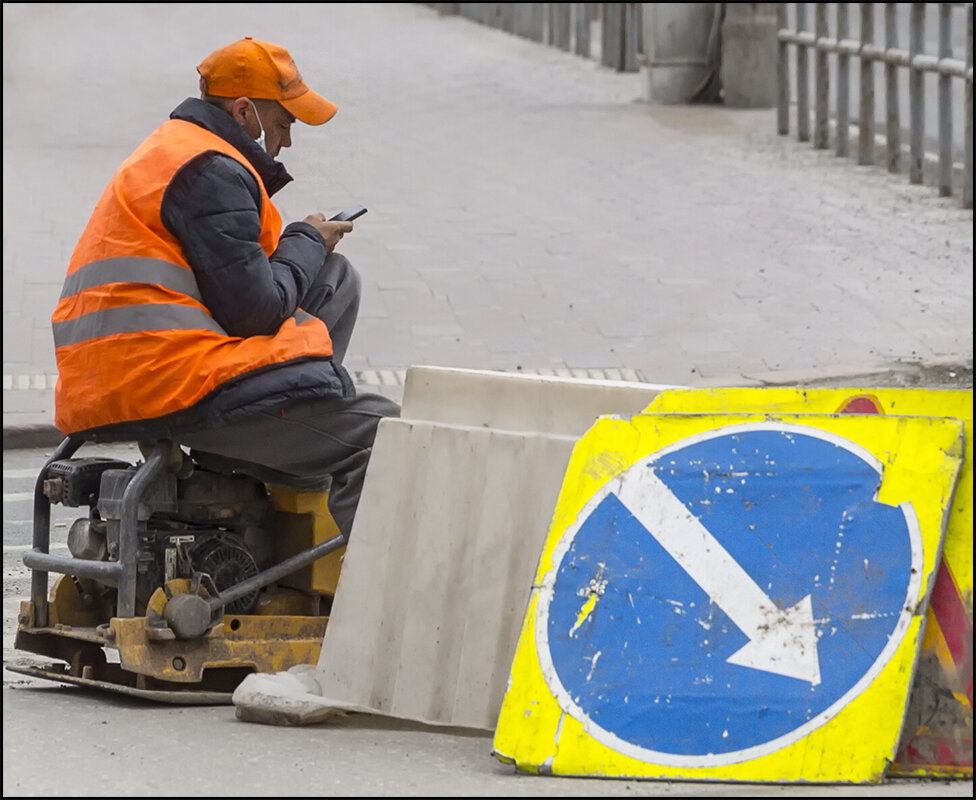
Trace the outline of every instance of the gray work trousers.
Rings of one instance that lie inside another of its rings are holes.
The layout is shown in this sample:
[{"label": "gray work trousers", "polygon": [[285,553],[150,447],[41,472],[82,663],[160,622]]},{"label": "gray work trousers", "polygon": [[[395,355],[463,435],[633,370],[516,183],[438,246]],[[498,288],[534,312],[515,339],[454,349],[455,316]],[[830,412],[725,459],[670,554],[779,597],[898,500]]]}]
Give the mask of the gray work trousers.
[{"label": "gray work trousers", "polygon": [[[202,466],[251,475],[267,483],[312,489],[329,485],[329,509],[341,533],[349,538],[378,424],[383,417],[398,417],[401,409],[397,403],[379,394],[361,393],[351,397],[328,397],[299,400],[274,406],[243,419],[213,429],[179,437],[179,443],[190,448]],[[344,256],[332,252],[326,259],[323,268],[299,305],[325,322],[333,339],[333,361],[340,365],[345,354],[356,322],[361,294],[360,276]]]}]

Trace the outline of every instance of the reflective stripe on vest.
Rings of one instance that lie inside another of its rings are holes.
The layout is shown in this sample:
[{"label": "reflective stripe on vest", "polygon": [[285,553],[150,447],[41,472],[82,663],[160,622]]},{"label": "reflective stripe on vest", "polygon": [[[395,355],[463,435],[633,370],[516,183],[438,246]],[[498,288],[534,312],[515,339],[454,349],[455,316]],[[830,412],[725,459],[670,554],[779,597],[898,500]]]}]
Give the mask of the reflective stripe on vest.
[{"label": "reflective stripe on vest", "polygon": [[206,330],[226,336],[226,333],[208,313],[197,307],[174,304],[145,304],[110,309],[94,312],[66,321],[53,323],[55,347],[62,347],[117,334],[169,330]]},{"label": "reflective stripe on vest", "polygon": [[[55,347],[67,346],[109,335],[147,331],[178,330],[205,330],[226,336],[226,331],[205,311],[197,307],[171,303],[136,305],[95,311],[69,320],[52,322]],[[83,290],[112,283],[149,284],[181,293],[202,302],[198,287],[192,273],[178,265],[157,259],[133,257],[118,257],[90,263],[67,277],[61,299],[69,297]],[[298,308],[293,316],[297,324],[312,320],[313,316]]]},{"label": "reflective stripe on vest", "polygon": [[94,261],[82,267],[67,277],[61,295],[62,300],[84,290],[112,283],[144,283],[159,286],[188,296],[202,303],[202,299],[193,273],[174,263],[152,258],[123,256]]}]

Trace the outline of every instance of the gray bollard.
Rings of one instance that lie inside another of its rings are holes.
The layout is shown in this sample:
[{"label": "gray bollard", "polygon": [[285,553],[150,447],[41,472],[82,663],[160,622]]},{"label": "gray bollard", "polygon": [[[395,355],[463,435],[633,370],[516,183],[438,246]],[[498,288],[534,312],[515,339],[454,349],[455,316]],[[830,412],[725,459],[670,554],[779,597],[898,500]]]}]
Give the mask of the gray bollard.
[{"label": "gray bollard", "polygon": [[725,105],[740,108],[773,108],[777,103],[777,4],[753,3],[733,3],[726,6],[721,32],[722,37],[721,56],[721,78]]}]

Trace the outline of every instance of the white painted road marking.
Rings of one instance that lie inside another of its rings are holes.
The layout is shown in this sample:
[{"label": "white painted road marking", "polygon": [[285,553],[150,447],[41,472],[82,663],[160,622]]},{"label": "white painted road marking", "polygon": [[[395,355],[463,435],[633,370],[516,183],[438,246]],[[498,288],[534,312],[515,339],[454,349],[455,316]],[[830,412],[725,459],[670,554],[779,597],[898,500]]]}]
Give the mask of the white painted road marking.
[{"label": "white painted road marking", "polygon": [[750,641],[728,659],[728,663],[773,673],[818,685],[821,679],[811,595],[807,596],[791,608],[780,609],[707,529],[652,471],[648,470],[635,479],[623,480],[615,494],[627,509],[725,613]]}]

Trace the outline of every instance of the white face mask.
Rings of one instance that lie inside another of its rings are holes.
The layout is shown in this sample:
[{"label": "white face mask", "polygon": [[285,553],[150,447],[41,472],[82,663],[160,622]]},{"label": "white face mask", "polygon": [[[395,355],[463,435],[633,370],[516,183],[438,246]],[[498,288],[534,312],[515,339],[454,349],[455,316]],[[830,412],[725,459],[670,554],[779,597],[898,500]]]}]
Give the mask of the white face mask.
[{"label": "white face mask", "polygon": [[251,106],[254,111],[261,133],[255,140],[261,148],[266,150],[265,139],[265,134],[262,122],[261,122],[256,105],[251,101]]}]

